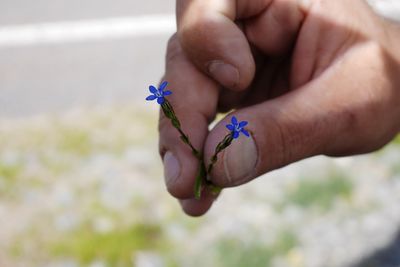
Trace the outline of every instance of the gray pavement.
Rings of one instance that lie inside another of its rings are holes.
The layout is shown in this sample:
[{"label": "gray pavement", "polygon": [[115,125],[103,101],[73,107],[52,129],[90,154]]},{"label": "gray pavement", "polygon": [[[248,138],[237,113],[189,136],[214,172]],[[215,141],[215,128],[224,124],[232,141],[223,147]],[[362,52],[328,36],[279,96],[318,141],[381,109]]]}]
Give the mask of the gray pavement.
[{"label": "gray pavement", "polygon": [[[165,48],[168,38],[167,34],[141,37],[130,37],[119,39],[102,40],[61,44],[36,45],[17,47],[0,47],[0,117],[23,117],[42,113],[59,112],[75,107],[127,102],[143,100],[149,83],[157,83],[162,74],[163,70]],[[161,0],[136,1],[126,0],[119,1],[93,0],[56,0],[16,1],[6,0],[0,2],[0,26],[49,22],[69,21],[143,15],[148,14],[172,14],[174,10],[174,2]]]},{"label": "gray pavement", "polygon": [[148,14],[173,13],[175,6],[175,1],[171,0],[148,0],[144,1],[134,0],[119,0],[117,1],[107,0],[37,0],[33,1],[27,0],[2,0],[0,3],[0,25],[4,25],[28,23],[35,23],[49,21],[71,20],[100,18],[122,16],[127,16]]},{"label": "gray pavement", "polygon": [[157,83],[163,72],[164,53],[167,36],[161,37],[133,38],[129,39],[59,45],[46,45],[27,47],[0,49],[0,85],[1,89],[0,102],[0,116],[23,116],[48,112],[56,112],[79,106],[101,105],[138,100],[143,101],[147,93],[148,83]]}]

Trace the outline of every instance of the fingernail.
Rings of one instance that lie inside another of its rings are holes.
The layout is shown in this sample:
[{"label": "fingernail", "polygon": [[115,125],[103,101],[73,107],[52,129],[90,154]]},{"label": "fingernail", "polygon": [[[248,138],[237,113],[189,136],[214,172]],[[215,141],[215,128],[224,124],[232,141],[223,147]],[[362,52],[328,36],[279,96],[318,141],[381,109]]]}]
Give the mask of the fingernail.
[{"label": "fingernail", "polygon": [[239,82],[239,72],[236,68],[229,64],[224,63],[223,61],[216,60],[211,62],[208,65],[208,71],[211,76],[223,86],[228,88],[232,88],[236,87]]},{"label": "fingernail", "polygon": [[241,137],[237,139],[226,149],[224,157],[224,167],[227,181],[225,182],[230,186],[234,186],[242,184],[248,181],[254,176],[255,172],[255,168],[257,163],[258,157],[258,152],[255,141],[252,137],[246,138],[245,136],[241,136]]},{"label": "fingernail", "polygon": [[166,181],[167,187],[175,182],[178,178],[180,174],[180,168],[181,170],[180,164],[176,157],[174,156],[172,152],[168,151],[164,156],[163,162],[164,166],[164,173]]}]

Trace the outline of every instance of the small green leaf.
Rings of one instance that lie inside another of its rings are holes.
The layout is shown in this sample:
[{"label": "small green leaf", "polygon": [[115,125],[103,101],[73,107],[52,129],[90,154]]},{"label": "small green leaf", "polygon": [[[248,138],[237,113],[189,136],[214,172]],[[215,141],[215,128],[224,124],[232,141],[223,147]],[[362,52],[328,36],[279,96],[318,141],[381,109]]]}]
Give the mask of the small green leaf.
[{"label": "small green leaf", "polygon": [[224,188],[215,185],[211,183],[208,186],[211,192],[214,196],[218,195],[222,190]]}]

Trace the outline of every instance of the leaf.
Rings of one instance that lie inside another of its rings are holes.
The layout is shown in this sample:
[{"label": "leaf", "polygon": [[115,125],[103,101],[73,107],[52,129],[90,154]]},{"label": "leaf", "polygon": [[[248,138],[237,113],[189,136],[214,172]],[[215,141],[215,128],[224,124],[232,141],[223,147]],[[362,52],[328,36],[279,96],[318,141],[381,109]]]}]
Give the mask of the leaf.
[{"label": "leaf", "polygon": [[209,184],[208,186],[212,194],[215,196],[219,194],[221,193],[219,192],[221,192],[223,188],[215,185],[213,184]]}]

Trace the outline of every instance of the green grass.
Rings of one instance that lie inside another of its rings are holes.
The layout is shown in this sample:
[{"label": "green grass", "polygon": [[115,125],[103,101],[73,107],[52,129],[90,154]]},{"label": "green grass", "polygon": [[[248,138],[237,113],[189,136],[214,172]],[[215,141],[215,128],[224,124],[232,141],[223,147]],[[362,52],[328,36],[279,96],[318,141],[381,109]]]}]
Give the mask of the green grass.
[{"label": "green grass", "polygon": [[23,165],[19,163],[13,164],[5,164],[1,162],[0,163],[0,196],[3,197],[9,197],[14,196],[15,192],[15,185],[17,184],[21,174],[22,174],[23,169]]},{"label": "green grass", "polygon": [[19,164],[5,164],[1,162],[0,163],[0,178],[4,179],[7,181],[15,180],[19,175],[22,172],[23,166]]},{"label": "green grass", "polygon": [[112,115],[109,114],[105,116],[99,115],[94,115],[84,126],[79,124],[75,125],[58,122],[53,126],[53,130],[56,135],[56,147],[62,153],[66,153],[84,157],[94,153],[101,152],[116,154],[120,154],[128,148],[132,146],[142,146],[146,143],[153,142],[156,137],[157,117],[148,112],[141,112],[129,110],[117,111]]},{"label": "green grass", "polygon": [[399,163],[395,164],[395,165],[391,167],[391,172],[394,176],[395,174],[395,177],[400,177],[400,163]]},{"label": "green grass", "polygon": [[394,139],[393,143],[397,145],[400,145],[400,135],[399,135]]},{"label": "green grass", "polygon": [[258,267],[270,267],[273,259],[278,256],[282,256],[288,253],[292,249],[297,246],[298,242],[297,238],[293,232],[289,231],[282,231],[278,236],[275,243],[269,246],[254,242],[255,243],[247,244],[237,239],[230,238],[221,240],[217,246],[218,256],[218,266],[225,267],[241,267],[245,266]]},{"label": "green grass", "polygon": [[292,203],[300,206],[306,208],[314,207],[321,208],[325,210],[329,209],[332,205],[335,199],[341,197],[348,197],[352,191],[353,185],[349,178],[339,173],[335,173],[324,179],[318,180],[302,180],[295,189],[288,193],[285,199],[286,203]]},{"label": "green grass", "polygon": [[78,260],[81,264],[86,265],[96,260],[104,261],[110,267],[117,266],[119,267],[132,266],[132,258],[137,250],[153,250],[160,249],[163,244],[161,227],[147,224],[137,224],[125,229],[119,229],[106,233],[97,233],[90,229],[82,229],[72,234],[58,243],[53,244],[51,249],[55,256],[62,257],[70,257]]},{"label": "green grass", "polygon": [[71,128],[64,127],[66,128],[61,129],[57,132],[58,136],[58,142],[59,148],[61,152],[71,153],[83,156],[87,155],[92,151],[92,147],[90,135],[91,134],[81,129]]},{"label": "green grass", "polygon": [[295,247],[298,243],[298,242],[297,238],[293,232],[289,230],[286,230],[279,233],[278,237],[275,242],[274,246],[272,247],[272,251],[276,254],[282,255],[288,252]]}]

